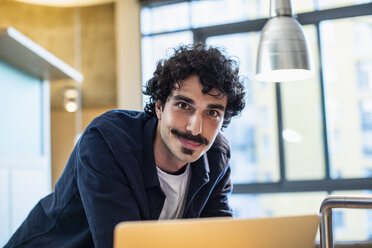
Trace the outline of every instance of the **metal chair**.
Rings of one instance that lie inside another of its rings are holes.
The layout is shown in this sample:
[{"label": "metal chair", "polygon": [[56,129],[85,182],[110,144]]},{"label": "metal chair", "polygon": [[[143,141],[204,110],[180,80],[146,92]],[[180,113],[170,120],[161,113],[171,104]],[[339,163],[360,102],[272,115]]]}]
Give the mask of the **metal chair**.
[{"label": "metal chair", "polygon": [[365,209],[372,209],[372,196],[343,196],[329,196],[325,198],[321,205],[320,212],[321,216],[320,235],[320,248],[334,248],[333,244],[332,225],[332,209],[337,208],[342,208]]}]

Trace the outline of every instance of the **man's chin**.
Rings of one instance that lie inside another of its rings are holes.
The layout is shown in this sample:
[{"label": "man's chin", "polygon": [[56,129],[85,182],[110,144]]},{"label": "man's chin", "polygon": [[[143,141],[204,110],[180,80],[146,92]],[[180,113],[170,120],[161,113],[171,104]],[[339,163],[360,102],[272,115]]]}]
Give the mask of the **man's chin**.
[{"label": "man's chin", "polygon": [[204,153],[205,152],[196,151],[198,150],[193,150],[188,148],[182,147],[181,150],[182,154],[184,154],[184,157],[187,162],[192,163],[198,160]]}]

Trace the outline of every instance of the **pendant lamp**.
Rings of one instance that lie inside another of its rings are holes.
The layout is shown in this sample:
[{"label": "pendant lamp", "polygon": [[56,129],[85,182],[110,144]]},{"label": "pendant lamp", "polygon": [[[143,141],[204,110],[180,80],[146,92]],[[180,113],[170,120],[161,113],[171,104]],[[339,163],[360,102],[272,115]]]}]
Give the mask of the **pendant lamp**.
[{"label": "pendant lamp", "polygon": [[306,39],[300,23],[295,19],[291,4],[291,0],[271,0],[270,5],[270,18],[263,28],[260,39],[257,57],[257,61],[256,74],[255,78],[260,81],[273,82],[282,82],[303,80],[313,76],[312,64]]}]

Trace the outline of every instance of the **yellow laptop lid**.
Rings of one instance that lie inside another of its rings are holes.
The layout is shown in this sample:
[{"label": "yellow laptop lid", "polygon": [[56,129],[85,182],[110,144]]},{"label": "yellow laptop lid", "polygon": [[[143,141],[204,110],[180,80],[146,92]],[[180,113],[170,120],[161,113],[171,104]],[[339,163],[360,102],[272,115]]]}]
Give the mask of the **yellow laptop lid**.
[{"label": "yellow laptop lid", "polygon": [[313,248],[320,220],[319,215],[305,215],[301,216],[282,217],[249,219],[215,218],[162,221],[151,221],[123,222],[118,224],[115,229],[114,236],[114,248],[209,248],[244,248],[250,247],[259,248]]}]

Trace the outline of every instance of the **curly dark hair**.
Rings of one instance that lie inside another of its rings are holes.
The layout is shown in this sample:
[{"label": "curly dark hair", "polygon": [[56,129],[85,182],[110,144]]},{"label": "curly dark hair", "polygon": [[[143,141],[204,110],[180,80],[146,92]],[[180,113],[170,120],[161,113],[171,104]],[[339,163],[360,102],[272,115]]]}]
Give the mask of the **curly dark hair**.
[{"label": "curly dark hair", "polygon": [[240,114],[245,105],[244,78],[238,76],[239,70],[238,63],[234,60],[227,57],[220,49],[213,47],[208,47],[202,43],[198,43],[194,45],[182,45],[174,50],[174,54],[169,58],[158,61],[157,66],[152,78],[148,81],[143,93],[149,96],[149,100],[144,109],[149,116],[156,116],[155,107],[156,101],[160,101],[163,107],[171,93],[176,87],[175,83],[180,84],[192,75],[197,75],[203,87],[202,93],[207,94],[213,89],[217,89],[222,94],[227,96],[227,103],[222,128],[227,127],[233,117]]}]

